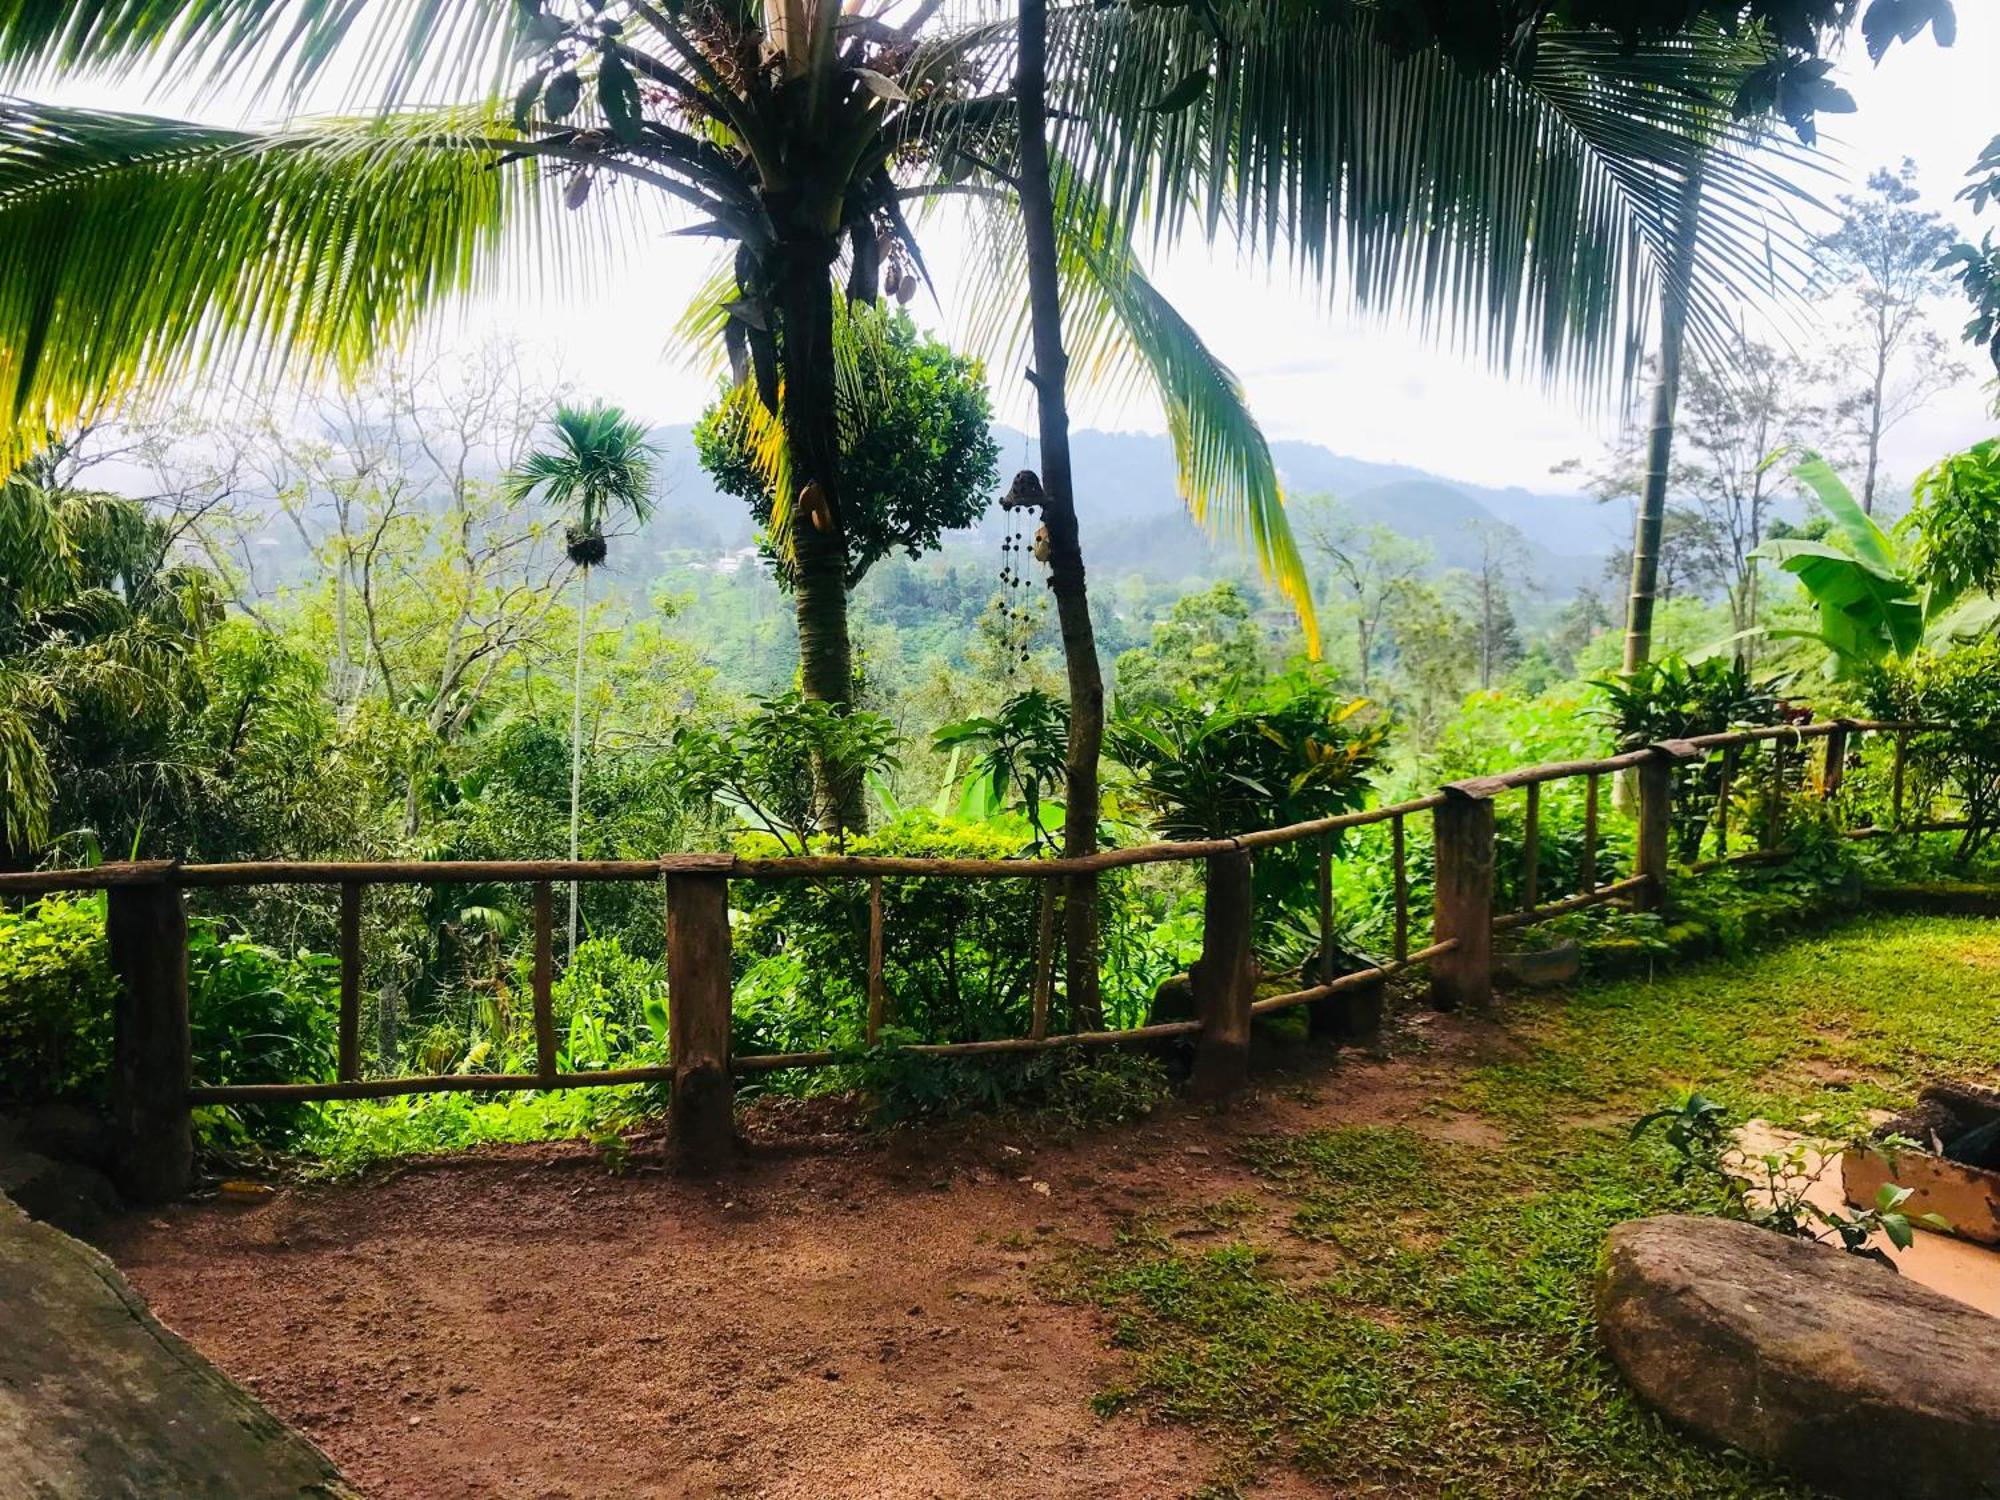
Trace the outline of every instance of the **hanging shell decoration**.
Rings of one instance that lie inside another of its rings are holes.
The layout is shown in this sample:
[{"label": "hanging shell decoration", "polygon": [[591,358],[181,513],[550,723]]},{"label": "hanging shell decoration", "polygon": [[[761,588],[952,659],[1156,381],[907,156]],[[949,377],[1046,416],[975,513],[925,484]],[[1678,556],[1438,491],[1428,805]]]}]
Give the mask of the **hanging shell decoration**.
[{"label": "hanging shell decoration", "polygon": [[1048,527],[1044,524],[1037,527],[1031,547],[1031,554],[1037,562],[1047,566],[1050,560],[1051,546]]},{"label": "hanging shell decoration", "polygon": [[1021,469],[1014,477],[1008,489],[1000,498],[1000,504],[1005,511],[1030,508],[1039,509],[1044,504],[1046,497],[1042,483],[1037,473],[1031,469]]}]

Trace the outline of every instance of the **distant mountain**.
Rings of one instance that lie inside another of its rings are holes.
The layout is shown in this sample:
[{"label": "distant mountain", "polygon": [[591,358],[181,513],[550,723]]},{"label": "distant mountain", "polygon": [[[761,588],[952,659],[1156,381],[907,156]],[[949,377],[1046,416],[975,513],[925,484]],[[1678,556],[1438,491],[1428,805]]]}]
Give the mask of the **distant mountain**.
[{"label": "distant mountain", "polygon": [[[1289,494],[1333,494],[1362,519],[1431,544],[1441,569],[1475,565],[1479,556],[1479,527],[1500,523],[1520,533],[1532,582],[1545,595],[1567,595],[1602,571],[1604,559],[1624,541],[1625,509],[1603,506],[1583,496],[1484,487],[1448,480],[1418,468],[1351,459],[1310,443],[1290,441],[1273,444],[1273,455]],[[1094,570],[1139,573],[1162,580],[1209,577],[1241,567],[1234,545],[1216,542],[1190,523],[1179,500],[1172,445],[1165,435],[1080,429],[1072,435],[1072,455],[1086,560]],[[660,550],[728,551],[749,544],[754,533],[742,504],[718,493],[695,459],[689,426],[656,429],[667,493],[647,535]],[[1015,470],[1035,463],[1035,445],[1016,429],[997,427],[1002,488]],[[999,525],[997,506],[975,530],[957,535],[957,542],[983,546]]]}]

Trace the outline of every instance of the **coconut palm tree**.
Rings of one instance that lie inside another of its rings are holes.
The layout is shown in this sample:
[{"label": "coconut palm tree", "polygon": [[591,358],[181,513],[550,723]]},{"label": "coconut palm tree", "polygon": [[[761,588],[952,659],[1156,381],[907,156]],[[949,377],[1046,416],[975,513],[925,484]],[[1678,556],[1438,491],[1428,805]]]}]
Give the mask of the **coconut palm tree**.
[{"label": "coconut palm tree", "polygon": [[[568,857],[575,862],[580,853],[580,800],[583,751],[582,712],[591,572],[608,558],[606,523],[622,515],[642,523],[652,511],[655,452],[642,425],[620,409],[600,402],[586,408],[560,406],[549,423],[554,445],[528,454],[508,477],[508,497],[521,504],[538,496],[566,519],[566,553],[581,575],[572,697],[572,753]],[[571,881],[568,920],[568,952],[573,958],[579,931],[579,884]]]}]

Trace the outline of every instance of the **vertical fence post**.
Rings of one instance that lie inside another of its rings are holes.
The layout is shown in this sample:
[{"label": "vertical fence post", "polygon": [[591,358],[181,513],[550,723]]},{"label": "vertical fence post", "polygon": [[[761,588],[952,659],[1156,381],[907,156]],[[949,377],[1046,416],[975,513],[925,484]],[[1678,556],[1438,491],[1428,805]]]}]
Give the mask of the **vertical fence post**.
[{"label": "vertical fence post", "polygon": [[1673,770],[1678,762],[1705,760],[1708,752],[1681,738],[1650,745],[1650,757],[1637,768],[1638,818],[1636,833],[1636,874],[1648,877],[1646,884],[1635,890],[1632,904],[1634,910],[1658,910],[1667,905],[1672,846]]},{"label": "vertical fence post", "polygon": [[1252,938],[1254,915],[1251,855],[1239,849],[1209,857],[1206,863],[1203,952],[1191,968],[1191,987],[1199,1023],[1190,1091],[1196,1098],[1220,1099],[1247,1085],[1255,974]]},{"label": "vertical fence post", "polygon": [[1826,801],[1837,797],[1842,785],[1847,754],[1849,727],[1848,720],[1836,721],[1836,726],[1825,738],[1825,754],[1822,781],[1822,795]]},{"label": "vertical fence post", "polygon": [[1404,814],[1398,813],[1391,819],[1391,847],[1393,874],[1394,927],[1394,958],[1399,963],[1407,961],[1409,953],[1409,889]]},{"label": "vertical fence post", "polygon": [[1040,880],[1039,907],[1032,982],[1031,1005],[1032,1009],[1031,1036],[1039,1041],[1048,1035],[1055,937],[1056,883],[1051,877]]},{"label": "vertical fence post", "polygon": [[730,1064],[732,956],[728,916],[728,876],[733,856],[685,855],[662,859],[666,887],[670,1049],[673,1074],[670,1108],[670,1151],[677,1167],[690,1171],[710,1170],[726,1163],[734,1153],[733,1093]]},{"label": "vertical fence post", "polygon": [[865,1035],[866,1043],[872,1048],[878,1042],[886,1017],[886,995],[883,972],[884,956],[884,918],[881,876],[872,876],[869,881],[869,927],[866,989],[868,1006]]},{"label": "vertical fence post", "polygon": [[544,880],[535,883],[533,894],[534,949],[531,992],[538,1075],[546,1084],[554,1081],[558,1070],[558,1052],[553,1013],[553,888],[551,882]]},{"label": "vertical fence post", "polygon": [[1581,894],[1595,893],[1598,884],[1597,863],[1598,856],[1600,793],[1600,774],[1593,772],[1586,777],[1586,801],[1580,876]]},{"label": "vertical fence post", "polygon": [[1738,747],[1731,744],[1723,750],[1719,784],[1716,817],[1716,850],[1718,859],[1726,861],[1728,857],[1729,819]]},{"label": "vertical fence post", "polygon": [[1526,797],[1524,828],[1524,864],[1522,882],[1521,911],[1532,912],[1536,906],[1539,892],[1540,825],[1540,782],[1530,782],[1525,789]]},{"label": "vertical fence post", "polygon": [[137,1203],[168,1201],[186,1191],[192,1181],[192,1118],[187,1094],[192,1082],[188,1002],[186,915],[182,892],[172,881],[172,862],[142,866],[137,882],[107,889],[107,938],[111,965],[119,981],[113,1019],[114,1055],[110,1086],[110,1109],[115,1147],[114,1177],[121,1192]]},{"label": "vertical fence post", "polygon": [[1771,741],[1771,775],[1765,849],[1775,851],[1781,847],[1785,829],[1786,759],[1786,746],[1781,737]]},{"label": "vertical fence post", "polygon": [[1894,742],[1892,781],[1892,830],[1900,832],[1904,823],[1907,751],[1910,738],[1908,729],[1897,729]]},{"label": "vertical fence post", "polygon": [[1492,996],[1492,938],[1494,854],[1494,812],[1489,792],[1474,781],[1445,786],[1444,799],[1434,810],[1434,944],[1453,940],[1457,946],[1430,961],[1432,1005],[1441,1010],[1488,1005]]},{"label": "vertical fence post", "polygon": [[340,887],[339,939],[339,1006],[337,1076],[342,1081],[356,1081],[360,1075],[360,988],[363,968],[361,928],[363,887],[360,882],[346,881]]},{"label": "vertical fence post", "polygon": [[1634,910],[1658,910],[1666,904],[1670,861],[1673,757],[1655,746],[1655,753],[1637,768],[1638,816],[1636,832],[1635,873],[1646,878],[1646,884],[1635,889],[1632,900]]}]

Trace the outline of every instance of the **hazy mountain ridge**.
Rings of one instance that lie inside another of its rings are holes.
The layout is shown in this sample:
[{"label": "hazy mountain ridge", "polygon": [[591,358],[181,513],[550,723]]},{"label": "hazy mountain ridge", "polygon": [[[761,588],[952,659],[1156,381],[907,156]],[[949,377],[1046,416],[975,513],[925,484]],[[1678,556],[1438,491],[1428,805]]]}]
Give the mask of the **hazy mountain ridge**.
[{"label": "hazy mountain ridge", "polygon": [[[1431,544],[1441,569],[1477,565],[1481,525],[1503,524],[1520,534],[1533,583],[1545,594],[1564,595],[1598,576],[1628,524],[1624,506],[1604,506],[1584,496],[1468,485],[1407,465],[1383,464],[1342,456],[1316,444],[1286,440],[1271,447],[1288,495],[1333,494],[1360,519]],[[1072,453],[1086,563],[1101,572],[1139,572],[1158,579],[1196,578],[1240,570],[1242,561],[1232,539],[1211,539],[1189,520],[1178,497],[1173,449],[1166,435],[1081,429],[1072,435]],[[647,535],[662,550],[730,551],[751,544],[754,532],[742,503],[719,493],[697,463],[688,425],[655,429],[667,494]],[[1034,463],[1035,447],[1016,429],[997,428],[1002,486],[1021,465]],[[980,547],[999,529],[998,504],[977,528],[947,537],[947,548]]]}]

